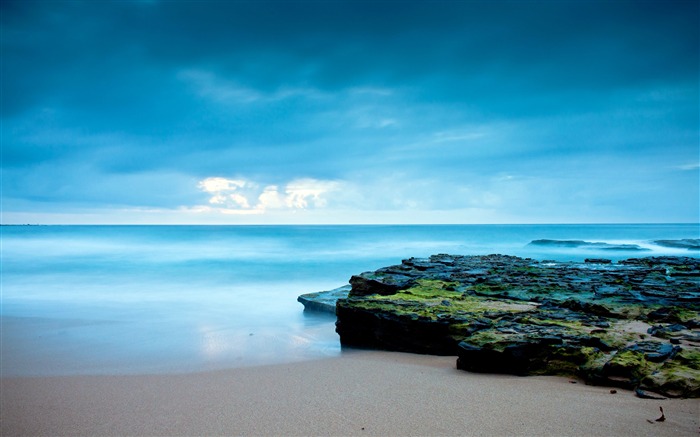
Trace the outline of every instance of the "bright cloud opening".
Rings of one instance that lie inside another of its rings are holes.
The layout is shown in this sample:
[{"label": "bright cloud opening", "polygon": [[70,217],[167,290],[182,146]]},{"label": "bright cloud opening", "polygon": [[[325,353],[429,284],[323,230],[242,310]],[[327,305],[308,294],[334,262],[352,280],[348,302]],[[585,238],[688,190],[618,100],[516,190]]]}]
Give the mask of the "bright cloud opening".
[{"label": "bright cloud opening", "polygon": [[294,210],[325,207],[328,203],[328,196],[335,191],[339,191],[341,185],[338,181],[320,180],[309,178],[294,179],[281,188],[277,185],[267,185],[262,190],[260,184],[244,179],[230,179],[219,177],[211,177],[200,181],[198,185],[199,189],[211,195],[208,201],[210,208],[228,214],[239,214],[262,213],[267,210]]},{"label": "bright cloud opening", "polygon": [[246,181],[242,180],[227,179],[219,177],[212,177],[200,181],[198,185],[200,189],[206,192],[212,193],[216,193],[229,190],[235,190],[246,186]]},{"label": "bright cloud opening", "polygon": [[305,209],[310,205],[314,207],[324,207],[327,203],[327,199],[323,196],[327,193],[337,190],[339,183],[332,181],[323,181],[312,179],[299,179],[289,183],[286,188],[285,204],[290,208]]}]

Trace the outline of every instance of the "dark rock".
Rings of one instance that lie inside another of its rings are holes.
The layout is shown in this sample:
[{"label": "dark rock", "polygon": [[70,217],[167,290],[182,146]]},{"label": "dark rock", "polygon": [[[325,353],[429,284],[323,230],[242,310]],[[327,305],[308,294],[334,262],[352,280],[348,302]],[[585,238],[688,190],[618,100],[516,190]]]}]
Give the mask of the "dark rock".
[{"label": "dark rock", "polygon": [[304,305],[306,311],[313,311],[326,312],[335,314],[337,300],[347,298],[351,288],[350,284],[333,290],[304,294],[299,296],[297,300]]},{"label": "dark rock", "polygon": [[408,276],[397,274],[392,274],[388,272],[376,272],[351,277],[350,282],[354,295],[372,294],[391,295],[395,293],[399,290],[409,288],[412,283],[412,279]]},{"label": "dark rock", "polygon": [[619,261],[617,264],[642,266],[649,268],[657,267],[657,272],[673,277],[680,277],[687,276],[693,278],[697,278],[700,274],[700,258],[684,257],[660,256],[662,257],[655,257],[635,258]]},{"label": "dark rock", "polygon": [[697,349],[692,350],[680,348],[673,358],[665,361],[651,372],[643,377],[639,385],[641,389],[650,390],[671,397],[700,397],[700,379],[698,376],[700,373],[700,354]]},{"label": "dark rock", "polygon": [[645,316],[648,320],[656,322],[673,323],[671,324],[681,323],[688,320],[691,316],[686,313],[683,309],[671,307],[663,307],[650,312]]},{"label": "dark rock", "polygon": [[686,326],[678,324],[673,324],[665,326],[659,325],[650,327],[647,331],[650,335],[655,336],[661,338],[667,338],[677,332],[683,331],[689,329]]},{"label": "dark rock", "polygon": [[[606,352],[615,350],[616,348],[610,344],[606,343],[602,338],[595,336],[584,336],[578,336],[576,343],[580,344],[580,345],[594,348],[598,350]],[[606,330],[603,334],[609,333]],[[594,334],[593,329],[590,334]]]},{"label": "dark rock", "polygon": [[458,368],[467,370],[519,374],[555,374],[580,377],[588,382],[648,390],[671,396],[700,397],[700,390],[693,381],[700,381],[700,332],[694,331],[700,324],[700,278],[692,275],[700,272],[700,260],[686,257],[656,257],[635,259],[608,264],[543,262],[504,255],[456,256],[441,254],[422,259],[412,258],[400,264],[353,276],[347,298],[338,298],[336,328],[342,344],[391,350],[458,356]]},{"label": "dark rock", "polygon": [[667,343],[662,343],[654,341],[646,341],[637,343],[626,348],[624,350],[641,353],[647,361],[654,362],[662,362],[671,357],[682,349],[679,347],[675,347]]},{"label": "dark rock", "polygon": [[583,262],[587,263],[598,264],[610,264],[613,262],[609,259],[595,258],[588,258]]},{"label": "dark rock", "polygon": [[626,388],[634,388],[638,386],[641,379],[646,375],[650,373],[650,365],[645,358],[645,354],[640,351],[635,351],[630,348],[626,348],[616,352],[604,365],[602,369],[602,378],[597,381],[599,383],[605,383],[608,385],[614,385]]},{"label": "dark rock", "polygon": [[465,341],[459,343],[458,352],[457,368],[475,372],[502,373],[521,375],[531,374],[535,369],[540,367],[542,357],[546,355],[550,345],[544,342],[530,342],[526,341],[510,342],[505,345],[496,344],[477,346]]},{"label": "dark rock", "polygon": [[591,314],[608,317],[617,315],[604,305],[586,301],[583,302],[576,299],[569,299],[559,304],[561,307],[588,314]]},{"label": "dark rock", "polygon": [[[438,355],[451,355],[455,348],[457,341],[449,335],[449,322],[445,321],[431,320],[420,316],[413,312],[410,307],[404,308],[404,314],[393,314],[379,315],[374,310],[353,305],[352,299],[338,300],[336,311],[338,318],[336,325],[336,330],[343,333],[341,337],[342,345],[349,346]],[[352,322],[352,329],[346,329],[344,323]]]}]

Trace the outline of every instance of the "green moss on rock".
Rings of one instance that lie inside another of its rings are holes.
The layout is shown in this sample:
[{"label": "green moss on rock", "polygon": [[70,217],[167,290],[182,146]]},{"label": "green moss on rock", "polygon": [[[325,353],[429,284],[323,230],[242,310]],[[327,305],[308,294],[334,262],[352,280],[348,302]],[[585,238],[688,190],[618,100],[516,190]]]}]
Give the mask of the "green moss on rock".
[{"label": "green moss on rock", "polygon": [[672,359],[665,362],[653,371],[643,377],[641,381],[641,386],[645,388],[649,388],[671,397],[700,397],[700,351],[696,350],[682,350]]},{"label": "green moss on rock", "polygon": [[[499,255],[472,257],[438,255],[427,259],[407,259],[399,266],[393,266],[351,277],[352,289],[347,298],[338,300],[336,310],[338,317],[337,328],[342,343],[405,351],[459,355],[458,367],[466,370],[523,374],[551,374],[577,376],[594,383],[639,387],[673,396],[699,396],[700,360],[696,340],[700,323],[700,284],[693,278],[700,277],[700,260],[671,257],[635,259],[603,266],[569,263],[544,262]],[[664,274],[666,265],[690,266],[680,281]],[[658,336],[672,336],[670,342]]]},{"label": "green moss on rock", "polygon": [[645,376],[649,374],[654,370],[656,366],[646,360],[644,354],[639,352],[628,350],[623,350],[616,353],[605,365],[604,372],[607,377],[619,377],[627,379],[631,382],[638,381]]}]

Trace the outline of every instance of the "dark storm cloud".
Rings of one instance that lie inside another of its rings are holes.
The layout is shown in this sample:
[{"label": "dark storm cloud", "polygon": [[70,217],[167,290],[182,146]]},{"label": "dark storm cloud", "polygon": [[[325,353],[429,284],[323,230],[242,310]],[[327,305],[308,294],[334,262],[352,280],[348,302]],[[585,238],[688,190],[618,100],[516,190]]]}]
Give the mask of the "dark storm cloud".
[{"label": "dark storm cloud", "polygon": [[[473,96],[479,104],[508,111],[508,101],[524,96],[555,110],[557,105],[536,96],[581,92],[662,81],[696,81],[697,62],[698,14],[695,2],[375,2],[68,2],[30,2],[12,3],[4,13],[4,54],[8,60],[5,87],[10,93],[4,100],[10,110],[60,91],[70,91],[75,104],[100,104],[90,91],[99,91],[102,102],[118,104],[159,89],[158,80],[170,67],[201,66],[232,76],[257,89],[272,90],[286,84],[309,84],[331,90],[364,83],[397,86],[425,85],[422,98],[461,100]],[[524,112],[533,108],[518,108],[518,101],[510,103],[515,111]],[[484,93],[484,84],[494,87]]]}]

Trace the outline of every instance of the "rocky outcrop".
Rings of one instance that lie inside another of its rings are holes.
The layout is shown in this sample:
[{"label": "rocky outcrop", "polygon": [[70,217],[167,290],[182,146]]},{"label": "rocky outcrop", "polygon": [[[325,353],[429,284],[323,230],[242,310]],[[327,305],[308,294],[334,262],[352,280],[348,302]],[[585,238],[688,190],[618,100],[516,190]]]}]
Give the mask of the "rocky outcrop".
[{"label": "rocky outcrop", "polygon": [[500,255],[480,256],[435,255],[427,259],[408,259],[397,265],[353,276],[348,296],[337,300],[335,311],[337,315],[336,329],[344,345],[443,355],[458,355],[457,368],[477,372],[500,372],[520,375],[549,374],[578,376],[591,383],[626,387],[676,397],[700,397],[700,259],[680,257],[641,258],[612,263],[607,260],[590,260],[586,263],[560,263]]},{"label": "rocky outcrop", "polygon": [[303,304],[306,310],[324,312],[335,314],[336,310],[336,304],[339,299],[347,298],[351,289],[351,285],[346,285],[332,290],[309,293],[301,295],[297,298],[297,301]]}]

